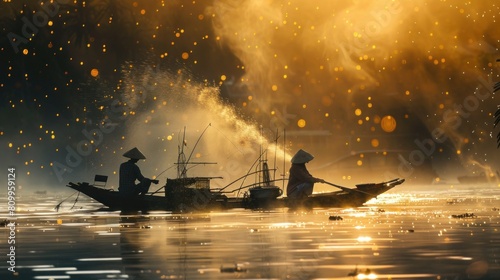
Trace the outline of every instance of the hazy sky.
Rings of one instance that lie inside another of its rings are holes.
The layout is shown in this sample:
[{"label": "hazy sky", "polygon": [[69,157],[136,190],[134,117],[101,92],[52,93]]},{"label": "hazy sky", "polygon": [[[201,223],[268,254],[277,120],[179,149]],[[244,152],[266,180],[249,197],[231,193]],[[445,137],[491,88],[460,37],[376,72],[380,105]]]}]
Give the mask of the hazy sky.
[{"label": "hazy sky", "polygon": [[162,174],[159,179],[176,176],[174,164],[186,126],[186,156],[200,162],[217,162],[217,165],[195,166],[192,175],[225,177],[214,184],[222,186],[249,171],[262,150],[268,150],[267,159],[280,177],[290,166],[283,166],[283,144],[287,158],[302,147],[317,156],[308,166],[319,176],[338,183],[370,182],[390,177],[403,177],[422,183],[455,183],[457,175],[489,174],[499,169],[492,115],[500,103],[492,91],[493,82],[500,81],[498,17],[500,6],[490,1],[266,1],[261,0],[205,1],[56,1],[44,4],[37,1],[0,2],[0,19],[2,23],[0,57],[0,83],[1,97],[0,146],[2,167],[16,166],[20,185],[61,188],[69,181],[91,181],[95,173],[110,175],[111,185],[117,186],[116,172],[124,151],[136,146],[149,158],[140,164],[146,176]]}]

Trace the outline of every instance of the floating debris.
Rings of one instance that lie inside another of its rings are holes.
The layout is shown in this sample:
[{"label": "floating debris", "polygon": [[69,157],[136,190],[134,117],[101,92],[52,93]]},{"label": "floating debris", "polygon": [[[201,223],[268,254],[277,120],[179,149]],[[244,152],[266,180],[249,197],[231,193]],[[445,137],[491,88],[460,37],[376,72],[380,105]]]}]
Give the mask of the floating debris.
[{"label": "floating debris", "polygon": [[338,221],[338,220],[342,220],[344,219],[340,216],[329,216],[329,220],[333,220]]},{"label": "floating debris", "polygon": [[477,217],[472,213],[463,213],[465,214],[453,215],[450,217],[454,218],[472,218]]},{"label": "floating debris", "polygon": [[357,265],[353,271],[349,272],[347,276],[352,277],[356,277],[356,279],[376,279],[376,275],[368,268],[363,272],[359,272]]},{"label": "floating debris", "polygon": [[6,219],[0,222],[0,227],[7,227],[11,222],[8,220]]},{"label": "floating debris", "polygon": [[358,275],[359,273],[358,274],[357,264],[355,268],[355,269],[347,274],[347,276],[354,277]]},{"label": "floating debris", "polygon": [[449,199],[445,202],[449,205],[451,205],[459,203],[462,203],[466,200],[462,198],[459,199],[455,198],[451,199]]},{"label": "floating debris", "polygon": [[247,269],[242,267],[235,263],[233,267],[223,267],[221,264],[220,272],[223,273],[232,273],[247,272]]}]

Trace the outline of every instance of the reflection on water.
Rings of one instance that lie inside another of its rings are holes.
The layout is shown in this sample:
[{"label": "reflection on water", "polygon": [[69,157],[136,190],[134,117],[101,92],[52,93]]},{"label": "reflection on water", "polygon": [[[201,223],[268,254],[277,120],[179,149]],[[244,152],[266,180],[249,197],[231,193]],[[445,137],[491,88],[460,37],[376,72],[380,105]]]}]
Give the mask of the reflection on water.
[{"label": "reflection on water", "polygon": [[[17,274],[13,279],[286,279],[500,279],[499,259],[500,239],[498,229],[500,220],[498,198],[493,195],[471,197],[470,193],[461,193],[457,196],[439,199],[427,194],[386,194],[367,207],[355,209],[319,209],[291,212],[286,209],[264,212],[254,212],[241,209],[201,214],[177,214],[158,212],[143,214],[96,211],[100,206],[91,202],[79,204],[78,211],[55,212],[52,208],[59,202],[46,200],[22,205],[17,218],[16,248]],[[3,275],[12,276],[7,270],[6,262],[2,260],[0,278],[6,279]],[[1,228],[1,240],[7,240],[9,234],[7,228]],[[1,220],[8,219],[5,208],[1,208]],[[465,213],[474,213],[471,217],[455,218]],[[329,219],[330,216],[338,216],[343,219]]]}]

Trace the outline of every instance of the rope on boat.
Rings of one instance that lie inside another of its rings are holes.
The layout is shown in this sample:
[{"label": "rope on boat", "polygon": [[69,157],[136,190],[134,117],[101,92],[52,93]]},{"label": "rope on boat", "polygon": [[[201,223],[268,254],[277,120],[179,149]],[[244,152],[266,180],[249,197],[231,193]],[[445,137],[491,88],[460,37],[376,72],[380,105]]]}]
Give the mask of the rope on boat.
[{"label": "rope on boat", "polygon": [[[81,192],[77,191],[73,193],[69,196],[63,200],[54,207],[54,208],[58,213],[58,211],[62,204],[64,202],[75,194],[78,193],[79,196],[79,193]],[[76,200],[75,203],[76,205]],[[78,200],[78,197],[77,198]]]},{"label": "rope on boat", "polygon": [[[248,188],[255,186],[262,185],[262,182],[257,182],[249,185],[243,186],[240,187],[240,188],[230,191],[225,192],[219,191],[219,193],[232,193],[236,191],[239,191],[243,189]],[[286,181],[288,179],[276,179],[274,180],[270,180],[269,183],[274,182],[282,181]]]},{"label": "rope on boat", "polygon": [[77,197],[75,199],[74,203],[70,209],[70,210],[74,208],[78,200],[80,193],[81,192],[78,192]]},{"label": "rope on boat", "polygon": [[[241,180],[242,179],[244,179],[249,176],[255,174],[262,172],[259,170],[260,171],[256,171],[248,173],[247,174],[240,177],[230,183],[224,187],[220,189],[221,194],[223,191],[224,190],[233,184]],[[236,190],[225,192],[226,193],[231,193],[239,189],[234,189]],[[239,190],[240,189],[245,187],[240,186]]]},{"label": "rope on boat", "polygon": [[[209,123],[198,138],[194,145],[188,158],[187,159],[186,161],[185,159],[181,162],[183,162],[183,169],[179,177],[185,177],[187,171],[186,166],[185,164],[189,162],[199,142],[207,130],[211,125],[211,123]],[[183,152],[182,155],[184,155]]]},{"label": "rope on boat", "polygon": [[[256,163],[258,163],[261,159],[263,155],[266,151],[261,151],[261,152],[259,156],[254,162],[249,169],[246,175],[239,178],[242,179],[243,179],[241,185],[240,184],[240,188],[237,189],[238,191],[241,190],[243,187],[244,182],[248,175],[257,173],[261,172],[261,170],[251,173],[250,172],[254,167]],[[225,187],[222,190],[228,187],[229,185]],[[237,194],[237,196],[239,196],[239,192]]]}]

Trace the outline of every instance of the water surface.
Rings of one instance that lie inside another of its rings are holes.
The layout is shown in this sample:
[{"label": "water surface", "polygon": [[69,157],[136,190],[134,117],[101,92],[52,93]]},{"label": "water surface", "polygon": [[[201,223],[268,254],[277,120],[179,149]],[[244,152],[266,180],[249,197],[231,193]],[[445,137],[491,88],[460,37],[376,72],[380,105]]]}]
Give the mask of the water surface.
[{"label": "water surface", "polygon": [[[364,207],[353,209],[319,209],[291,211],[285,208],[271,211],[253,211],[242,209],[217,212],[190,214],[177,214],[166,212],[136,213],[124,213],[99,210],[100,204],[80,198],[74,208],[72,201],[65,202],[57,213],[54,208],[63,198],[56,196],[50,198],[22,197],[18,205],[16,221],[16,274],[11,274],[5,261],[1,265],[1,279],[402,279],[500,279],[499,199],[496,190],[457,190],[453,192],[392,192],[381,196]],[[9,231],[7,227],[1,229],[2,245],[8,239]],[[3,206],[0,220],[11,219]]]}]

